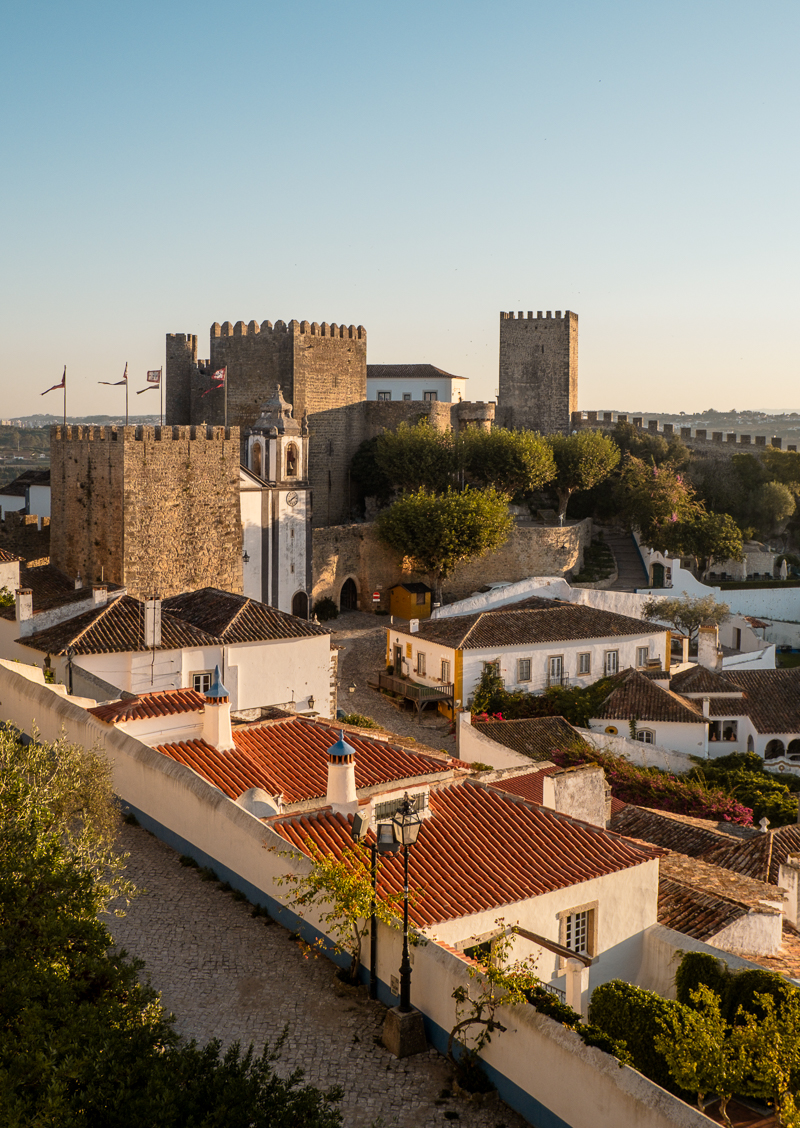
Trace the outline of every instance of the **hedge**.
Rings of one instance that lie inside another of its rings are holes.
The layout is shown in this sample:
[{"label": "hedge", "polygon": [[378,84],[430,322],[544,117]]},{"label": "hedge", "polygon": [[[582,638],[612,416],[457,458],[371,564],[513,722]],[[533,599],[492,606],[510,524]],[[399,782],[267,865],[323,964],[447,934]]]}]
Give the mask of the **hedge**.
[{"label": "hedge", "polygon": [[674,1081],[663,1056],[654,1049],[655,1037],[663,1033],[662,1021],[672,1015],[677,1016],[682,1008],[680,1003],[664,999],[655,993],[636,987],[621,980],[612,980],[596,987],[592,993],[589,1010],[589,1020],[592,1025],[598,1027],[612,1040],[624,1041],[631,1056],[631,1062],[636,1069],[663,1088],[685,1099],[692,1100]]}]

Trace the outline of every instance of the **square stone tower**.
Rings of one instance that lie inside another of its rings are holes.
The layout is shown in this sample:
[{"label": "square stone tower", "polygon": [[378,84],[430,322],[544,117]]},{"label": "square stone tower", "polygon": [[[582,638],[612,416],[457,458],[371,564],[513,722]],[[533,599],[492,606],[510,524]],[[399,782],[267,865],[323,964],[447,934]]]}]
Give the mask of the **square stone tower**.
[{"label": "square stone tower", "polygon": [[535,317],[530,310],[525,317],[521,311],[516,315],[512,312],[500,312],[499,388],[497,421],[501,426],[535,430],[544,434],[569,432],[572,412],[577,410],[578,370],[578,315],[570,311],[543,314],[540,310]]}]

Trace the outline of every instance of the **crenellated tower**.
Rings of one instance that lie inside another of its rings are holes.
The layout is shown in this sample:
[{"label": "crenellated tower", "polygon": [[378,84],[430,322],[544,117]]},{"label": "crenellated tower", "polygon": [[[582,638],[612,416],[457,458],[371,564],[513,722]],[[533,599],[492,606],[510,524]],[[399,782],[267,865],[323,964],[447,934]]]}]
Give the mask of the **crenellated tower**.
[{"label": "crenellated tower", "polygon": [[531,429],[544,433],[569,433],[572,413],[577,409],[578,365],[578,315],[571,311],[551,313],[539,311],[535,317],[530,310],[525,317],[521,310],[516,317],[513,312],[500,312],[499,388],[497,422],[502,426]]}]

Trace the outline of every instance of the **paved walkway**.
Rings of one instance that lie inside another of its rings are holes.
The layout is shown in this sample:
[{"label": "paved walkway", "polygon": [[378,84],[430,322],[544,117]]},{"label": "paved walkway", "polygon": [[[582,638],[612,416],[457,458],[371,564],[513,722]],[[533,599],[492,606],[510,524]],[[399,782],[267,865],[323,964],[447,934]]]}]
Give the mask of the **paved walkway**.
[{"label": "paved walkway", "polygon": [[342,1106],[344,1128],[430,1128],[454,1121],[466,1128],[524,1128],[526,1122],[497,1100],[479,1107],[450,1096],[451,1073],[446,1061],[434,1051],[402,1061],[395,1060],[379,1043],[385,1008],[367,998],[366,988],[349,989],[336,979],[333,966],[326,959],[306,959],[285,928],[251,916],[250,907],[221,891],[215,883],[202,881],[196,869],[181,867],[177,854],[141,828],[123,827],[120,846],[129,853],[128,875],[144,893],[136,898],[123,919],[113,919],[109,925],[118,945],[147,962],[145,974],[161,993],[165,1007],[177,1015],[177,1031],[204,1044],[215,1036],[227,1045],[239,1039],[245,1045],[273,1042],[288,1025],[288,1037],[278,1068],[284,1074],[301,1067],[309,1083],[322,1087],[340,1083],[346,1092]]},{"label": "paved walkway", "polygon": [[[389,731],[454,755],[456,751],[454,737],[449,735],[451,725],[432,705],[423,710],[419,724],[414,707],[400,708],[384,695],[368,687],[368,679],[373,679],[386,668],[386,630],[390,623],[389,617],[379,617],[363,612],[350,612],[340,616],[329,624],[332,629],[334,643],[344,647],[339,656],[339,707],[346,712],[357,712],[371,717],[380,725]],[[347,691],[350,684],[355,684],[356,688],[352,694]]]},{"label": "paved walkway", "polygon": [[611,551],[616,561],[618,572],[618,578],[611,586],[610,590],[633,592],[648,585],[648,577],[643,565],[641,557],[631,534],[608,528],[604,529],[605,542]]}]

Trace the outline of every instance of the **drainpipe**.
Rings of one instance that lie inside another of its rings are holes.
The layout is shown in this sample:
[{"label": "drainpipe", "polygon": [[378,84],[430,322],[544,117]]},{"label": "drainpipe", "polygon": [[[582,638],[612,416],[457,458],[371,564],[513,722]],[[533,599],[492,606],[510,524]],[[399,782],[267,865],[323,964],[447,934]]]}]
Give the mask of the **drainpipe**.
[{"label": "drainpipe", "polygon": [[710,710],[710,698],[705,696],[702,700],[703,717],[705,722],[704,727],[704,755],[707,760],[709,757],[709,732]]}]

